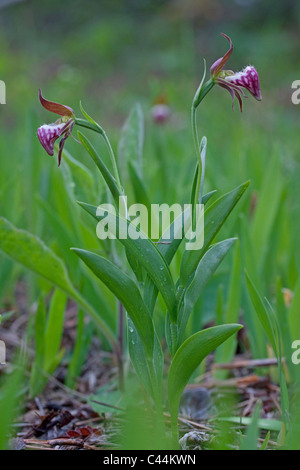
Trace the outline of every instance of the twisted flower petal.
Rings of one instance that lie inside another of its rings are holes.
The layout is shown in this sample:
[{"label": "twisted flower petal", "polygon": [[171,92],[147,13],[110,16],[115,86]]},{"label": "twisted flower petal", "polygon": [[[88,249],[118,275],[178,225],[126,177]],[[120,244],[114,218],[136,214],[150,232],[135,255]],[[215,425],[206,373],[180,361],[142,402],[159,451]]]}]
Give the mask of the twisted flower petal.
[{"label": "twisted flower petal", "polygon": [[224,56],[219,59],[211,66],[210,71],[211,75],[214,77],[215,77],[221,72],[232,53],[233,51],[233,44],[230,38],[231,37],[229,37],[223,33],[221,33],[222,36],[226,38],[229,42],[230,46],[229,49]]},{"label": "twisted flower petal", "polygon": [[39,98],[41,103],[44,108],[52,112],[61,116],[74,117],[74,112],[71,107],[54,102],[45,99],[42,95],[41,89],[39,89]]}]

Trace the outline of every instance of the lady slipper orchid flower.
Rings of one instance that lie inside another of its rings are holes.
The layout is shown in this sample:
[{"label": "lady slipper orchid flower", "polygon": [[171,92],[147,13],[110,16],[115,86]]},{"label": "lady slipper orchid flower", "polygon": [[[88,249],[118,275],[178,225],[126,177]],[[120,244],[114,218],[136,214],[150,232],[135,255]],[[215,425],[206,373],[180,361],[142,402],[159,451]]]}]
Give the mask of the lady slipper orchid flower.
[{"label": "lady slipper orchid flower", "polygon": [[260,101],[262,98],[260,90],[259,77],[255,68],[251,65],[245,67],[242,71],[235,73],[231,70],[225,70],[223,69],[233,51],[233,44],[230,38],[226,34],[221,33],[229,42],[230,47],[224,56],[219,59],[211,66],[210,72],[213,81],[228,91],[231,95],[233,104],[235,96],[238,100],[242,112],[242,97],[246,97],[243,89],[248,90],[254,98]]},{"label": "lady slipper orchid flower", "polygon": [[42,95],[41,89],[39,92],[39,98],[41,103],[44,108],[48,110],[61,116],[58,120],[51,124],[45,124],[37,129],[37,135],[40,142],[48,154],[52,156],[54,153],[54,144],[56,140],[62,137],[59,144],[58,162],[58,166],[60,166],[62,153],[64,144],[68,136],[70,135],[73,137],[71,133],[73,127],[75,122],[75,116],[73,111],[70,107],[50,101],[46,100]]},{"label": "lady slipper orchid flower", "polygon": [[152,107],[151,111],[151,115],[153,120],[156,124],[160,124],[165,123],[168,119],[170,117],[171,113],[169,106],[161,103],[162,104],[156,104]]},{"label": "lady slipper orchid flower", "polygon": [[151,109],[151,114],[153,121],[157,124],[162,124],[164,123],[170,118],[171,114],[171,109],[168,105],[165,95],[161,95],[156,98],[156,99],[152,108]]}]

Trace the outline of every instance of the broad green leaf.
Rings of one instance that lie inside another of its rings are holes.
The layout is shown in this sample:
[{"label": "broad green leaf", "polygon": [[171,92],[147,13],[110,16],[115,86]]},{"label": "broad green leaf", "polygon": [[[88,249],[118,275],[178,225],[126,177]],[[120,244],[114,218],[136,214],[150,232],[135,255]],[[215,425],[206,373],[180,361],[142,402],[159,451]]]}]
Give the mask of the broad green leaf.
[{"label": "broad green leaf", "polygon": [[[131,229],[136,232],[136,227],[127,220],[123,219],[112,213],[106,212],[105,218],[107,223],[111,222],[111,227],[116,227],[117,233],[117,237],[122,244],[135,256],[151,278],[154,283],[161,293],[164,300],[171,315],[176,316],[176,304],[175,287],[169,268],[161,254],[153,243],[143,232],[139,231],[140,236],[136,239],[133,239],[129,236],[124,235]],[[101,222],[102,218],[97,216],[97,207],[83,203],[79,203],[82,207],[94,217]],[[119,236],[122,232],[122,237]]]},{"label": "broad green leaf", "polygon": [[73,256],[69,249],[73,245],[79,243],[79,240],[77,240],[76,235],[68,226],[65,222],[65,218],[62,218],[60,214],[53,210],[52,205],[44,200],[37,196],[36,199],[38,204],[41,208],[47,220],[47,222],[50,226],[55,227],[55,235],[58,240],[59,238],[59,248],[62,255],[68,267],[69,271],[74,278],[78,271],[78,258]]},{"label": "broad green leaf", "polygon": [[187,288],[184,294],[183,303],[180,313],[180,339],[182,337],[190,315],[201,293],[215,271],[226,255],[236,239],[232,238],[213,245],[211,246],[200,261],[195,273],[193,280]]},{"label": "broad green leaf", "polygon": [[152,356],[154,339],[154,329],[152,320],[149,311],[144,303],[139,290],[134,281],[125,274],[111,262],[100,256],[90,252],[75,248],[71,248],[85,263],[94,273],[110,290],[119,300],[123,305],[135,326],[143,342],[147,356]]},{"label": "broad green leaf", "polygon": [[13,259],[47,280],[68,294],[76,301],[90,314],[107,337],[113,346],[115,341],[114,336],[110,328],[99,314],[82,296],[73,286],[68,276],[66,268],[61,259],[36,236],[24,230],[18,229],[12,224],[4,218],[0,218],[0,249]]},{"label": "broad green leaf", "polygon": [[[182,223],[181,225],[177,223],[177,219],[175,219],[167,230],[170,235],[169,239],[167,236],[167,232],[164,233],[156,245],[158,249],[164,258],[167,264],[170,264],[178,249],[181,243],[184,238],[184,229],[187,230],[189,229],[191,222],[191,212],[189,207],[178,216],[179,221],[181,219]],[[158,292],[158,290],[152,282],[148,276],[145,282],[144,297],[146,302],[151,312],[153,312]],[[202,204],[206,204],[213,195],[214,195],[215,191],[211,191],[205,195],[202,199]],[[185,220],[185,225],[183,222]]]},{"label": "broad green leaf", "polygon": [[65,266],[60,258],[36,236],[24,230],[18,229],[12,224],[4,218],[0,218],[0,249],[16,261],[22,264],[39,275],[43,277],[59,288],[73,296],[74,289],[68,276]]},{"label": "broad green leaf", "polygon": [[180,276],[180,289],[184,288],[189,278],[194,272],[201,258],[204,254],[224,223],[227,218],[249,185],[249,180],[247,182],[241,185],[234,190],[222,196],[205,210],[204,215],[204,245],[201,250],[186,250],[182,258]]},{"label": "broad green leaf", "polygon": [[[184,237],[184,226],[187,230],[191,223],[191,213],[190,208],[188,208],[180,214],[173,222],[157,243],[156,246],[158,250],[161,254],[168,265],[170,264],[180,245]],[[159,290],[148,275],[145,281],[144,296],[145,301],[148,306],[151,313],[153,313],[154,308],[157,297]],[[177,223],[179,219],[182,223]]]},{"label": "broad green leaf", "polygon": [[184,389],[193,373],[205,357],[217,348],[221,344],[240,329],[241,325],[235,324],[230,325],[222,325],[208,328],[197,333],[188,338],[180,347],[174,355],[169,371],[168,378],[168,396],[171,413],[173,434],[177,435],[177,422],[178,410],[181,396]]}]

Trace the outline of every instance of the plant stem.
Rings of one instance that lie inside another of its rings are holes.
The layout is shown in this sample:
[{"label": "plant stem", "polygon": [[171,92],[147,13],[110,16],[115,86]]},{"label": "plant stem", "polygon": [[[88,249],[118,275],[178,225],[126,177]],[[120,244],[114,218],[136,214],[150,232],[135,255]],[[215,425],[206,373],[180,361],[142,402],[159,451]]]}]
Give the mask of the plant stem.
[{"label": "plant stem", "polygon": [[195,232],[196,224],[196,204],[201,202],[203,189],[204,179],[204,167],[201,156],[200,146],[197,127],[197,121],[196,114],[198,106],[207,94],[213,87],[215,83],[211,78],[203,85],[201,83],[194,97],[191,110],[191,121],[194,143],[198,164],[198,174],[197,181],[196,185],[195,198],[193,206],[192,223],[192,228]]},{"label": "plant stem", "polygon": [[198,135],[196,115],[197,108],[192,105],[191,114],[191,119],[193,136],[195,149],[197,158],[198,166],[198,174],[196,184],[195,197],[192,216],[192,228],[195,232],[196,222],[196,205],[201,199],[201,192],[200,194],[201,187],[201,183],[203,180],[202,176],[203,172],[199,141]]},{"label": "plant stem", "polygon": [[99,125],[98,124],[94,124],[86,120],[78,118],[75,119],[75,124],[76,124],[82,127],[87,128],[101,135],[103,138],[106,144],[110,158],[113,168],[113,173],[117,183],[119,189],[121,193],[123,193],[123,189],[120,180],[119,174],[115,157],[113,150],[108,137],[106,133],[103,128]]},{"label": "plant stem", "polygon": [[[113,334],[103,322],[99,318],[97,314],[91,306],[84,300],[78,292],[76,295],[77,299],[89,312],[97,322],[109,340],[112,346],[118,366],[119,376],[119,386],[121,391],[124,391],[124,366],[123,362],[124,342],[124,306],[119,302],[119,310],[118,339],[116,340]],[[93,131],[101,135],[105,141],[113,168],[113,172],[120,195],[119,200],[123,205],[125,217],[127,218],[127,206],[123,189],[121,184],[115,156],[107,134],[101,126],[95,122],[94,123],[83,119],[75,119],[75,124]]]},{"label": "plant stem", "polygon": [[111,144],[107,135],[103,128],[97,123],[94,123],[80,118],[76,118],[74,123],[80,126],[91,130],[101,135],[105,142],[109,154],[113,169],[113,174],[120,194],[119,198],[119,202],[122,206],[122,210],[119,211],[121,216],[128,219],[128,215],[127,204],[123,188],[120,181],[119,172],[117,166],[116,160]]}]

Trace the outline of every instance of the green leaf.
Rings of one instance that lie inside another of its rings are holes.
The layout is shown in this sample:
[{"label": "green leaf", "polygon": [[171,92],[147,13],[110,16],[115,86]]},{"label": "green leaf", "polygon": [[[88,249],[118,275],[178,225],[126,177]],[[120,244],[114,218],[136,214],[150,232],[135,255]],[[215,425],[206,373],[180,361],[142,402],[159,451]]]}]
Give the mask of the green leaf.
[{"label": "green leaf", "polygon": [[218,287],[217,295],[216,308],[216,317],[215,321],[216,325],[220,325],[225,322],[223,321],[224,313],[224,288],[223,284],[220,284]]},{"label": "green leaf", "polygon": [[68,151],[64,149],[63,152],[63,159],[64,163],[68,165],[70,169],[74,183],[74,192],[77,199],[84,199],[87,197],[91,197],[94,199],[97,195],[94,178],[92,174],[88,168],[81,162],[73,157]]},{"label": "green leaf", "polygon": [[268,431],[264,440],[259,450],[266,450],[270,439],[271,434],[270,431]]},{"label": "green leaf", "polygon": [[[167,231],[164,233],[156,245],[158,249],[164,258],[167,264],[170,264],[174,257],[184,237],[184,229],[188,230],[191,223],[191,212],[189,207],[185,210],[175,219],[167,230],[170,235],[169,239],[166,235]],[[147,277],[145,282],[144,297],[150,311],[153,312],[158,292],[158,290],[148,277]],[[202,204],[206,204],[216,191],[212,191],[202,197]],[[181,224],[177,223],[179,219],[183,220]]]},{"label": "green leaf", "polygon": [[68,294],[76,301],[91,315],[107,337],[113,346],[115,343],[114,335],[110,328],[99,314],[81,295],[73,286],[68,276],[66,268],[61,259],[36,236],[24,230],[18,229],[12,224],[4,218],[0,218],[0,249],[12,258],[37,274],[43,277],[54,285]]},{"label": "green leaf", "polygon": [[194,272],[201,258],[207,250],[209,246],[231,212],[249,185],[249,180],[247,182],[241,185],[234,190],[222,196],[205,210],[204,215],[204,245],[201,250],[186,250],[182,258],[180,274],[180,289],[184,288],[189,278]]},{"label": "green leaf", "polygon": [[240,450],[257,450],[258,439],[259,435],[259,424],[258,426],[260,415],[261,407],[261,403],[257,403],[254,410],[253,414],[251,418],[251,422],[248,427],[244,438],[240,447]]},{"label": "green leaf", "polygon": [[39,275],[43,277],[67,293],[74,295],[74,289],[68,276],[65,266],[60,258],[36,236],[24,230],[18,229],[12,224],[4,218],[0,218],[0,249],[16,261],[22,264]]},{"label": "green leaf", "polygon": [[195,204],[195,199],[197,202],[196,196],[195,194],[197,185],[198,177],[199,168],[199,164],[197,161],[196,167],[194,172],[194,176],[193,178],[191,194],[190,198],[190,202],[192,205]]},{"label": "green leaf", "polygon": [[[232,266],[232,270],[227,304],[223,319],[224,323],[235,323],[238,321],[241,297],[241,264],[239,242],[237,242],[235,254]],[[236,337],[232,337],[217,350],[215,361],[218,362],[231,362],[236,350],[237,342]],[[216,370],[215,375],[220,379],[225,379],[228,371]]]},{"label": "green leaf", "polygon": [[[171,316],[175,317],[176,313],[176,300],[174,283],[168,266],[163,257],[150,239],[140,231],[140,237],[136,239],[133,239],[128,236],[124,236],[124,234],[128,234],[128,230],[136,231],[136,227],[128,221],[112,213],[106,212],[105,218],[107,223],[111,223],[111,227],[116,227],[117,233],[116,235],[119,240],[132,254],[137,259],[147,272],[151,279],[159,290],[160,291],[169,311]],[[79,204],[97,220],[101,223],[102,217],[97,217],[97,207],[80,202]],[[120,239],[120,233],[122,233],[122,237]]]},{"label": "green leaf", "polygon": [[158,221],[156,219],[155,214],[151,212],[151,202],[148,195],[143,181],[131,161],[129,161],[128,164],[129,174],[134,193],[135,201],[139,204],[143,204],[147,208],[148,214],[148,234],[154,233],[158,233],[159,227]]},{"label": "green leaf", "polygon": [[212,245],[200,261],[195,273],[195,275],[192,281],[185,291],[183,299],[183,304],[179,314],[180,316],[180,338],[182,338],[189,317],[205,286],[236,240],[236,237],[231,239],[228,239],[216,244]]},{"label": "green leaf", "polygon": [[[196,210],[197,204],[201,203],[205,171],[206,152],[207,144],[207,138],[204,136],[201,141],[199,147],[199,153],[200,161],[198,161],[198,165],[195,174],[195,178],[193,182],[192,189],[191,199],[192,205],[192,230],[195,231],[196,229]],[[201,174],[199,174],[199,164],[201,160]]]},{"label": "green leaf", "polygon": [[[276,314],[278,322],[279,327],[281,334],[283,346],[283,356],[284,356],[290,372],[293,372],[293,366],[291,360],[291,354],[290,356],[292,342],[291,335],[290,322],[291,318],[289,315],[289,313],[284,301],[284,296],[282,290],[282,283],[279,277],[277,281],[276,298]],[[299,337],[296,334],[295,337]]]},{"label": "green leaf", "polygon": [[276,356],[278,359],[278,347],[277,340],[271,318],[269,313],[261,297],[249,276],[246,271],[246,278],[248,290],[254,307],[261,323]]},{"label": "green leaf", "polygon": [[[254,358],[265,358],[267,353],[266,346],[266,341],[265,334],[262,328],[258,317],[255,313],[251,300],[246,296],[243,307],[244,318],[247,325],[250,347]],[[249,219],[244,214],[240,214],[240,220],[241,228],[240,243],[242,258],[242,263],[245,267],[249,276],[255,285],[259,285],[259,281],[258,268],[256,260],[254,247],[253,247],[250,235],[250,228]],[[243,291],[248,289],[243,281]]]},{"label": "green leaf", "polygon": [[178,411],[181,395],[191,376],[203,359],[221,344],[240,329],[241,325],[235,324],[230,325],[222,325],[208,328],[197,333],[188,338],[180,347],[174,355],[169,371],[168,378],[168,397],[170,407],[173,433],[177,436],[177,421]]},{"label": "green leaf", "polygon": [[52,296],[48,317],[45,333],[45,349],[44,368],[46,372],[51,373],[53,372],[52,367],[55,360],[59,352],[63,331],[65,309],[66,307],[67,297],[64,292],[57,289]]},{"label": "green leaf", "polygon": [[46,319],[46,315],[44,299],[41,297],[39,301],[36,313],[35,322],[35,361],[40,368],[43,368],[44,363],[45,347],[45,341]]},{"label": "green leaf", "polygon": [[[169,227],[164,233],[159,240],[156,245],[157,249],[161,254],[168,265],[170,264],[178,249],[184,237],[184,219],[186,230],[191,223],[191,212],[189,208],[188,208],[179,215],[172,223]],[[159,290],[156,286],[152,281],[150,277],[148,276],[145,281],[144,295],[145,301],[151,313],[153,313],[154,308],[157,297]],[[177,223],[179,219],[182,223]],[[171,236],[167,237],[168,233]]]},{"label": "green leaf", "polygon": [[[87,120],[88,122],[92,124],[92,129],[101,134],[101,135],[104,134],[104,129],[87,113],[84,109],[82,105],[82,102],[80,102],[80,109],[83,114]],[[91,129],[91,126],[86,126],[86,123],[81,119],[76,119],[75,123],[77,123],[81,125],[90,129]]]},{"label": "green leaf", "polygon": [[44,300],[42,297],[39,300],[35,318],[35,359],[31,370],[30,379],[30,396],[35,397],[44,387],[48,379],[40,372],[43,370],[45,353],[44,352],[45,338],[46,318],[46,314]]},{"label": "green leaf", "polygon": [[118,147],[118,158],[124,182],[127,178],[126,172],[128,163],[133,161],[138,171],[140,177],[142,174],[142,156],[144,137],[144,122],[142,108],[138,102],[133,108],[125,122],[121,132],[121,135]]},{"label": "green leaf", "polygon": [[[0,414],[1,418],[0,437],[0,450],[7,450],[9,446],[8,442],[12,423],[13,425],[14,418],[18,416],[21,399],[20,398],[20,390],[22,390],[24,378],[24,373],[25,367],[21,364],[17,364],[17,366],[11,375],[6,376],[4,381],[2,375],[0,398]],[[26,397],[22,397],[23,404]]]},{"label": "green leaf", "polygon": [[246,277],[249,293],[254,307],[275,354],[278,361],[279,375],[280,380],[281,400],[282,418],[285,423],[287,419],[289,410],[289,402],[287,386],[282,367],[282,358],[281,347],[282,343],[281,334],[276,317],[269,303],[268,302],[266,307],[259,294],[246,272]]},{"label": "green leaf", "polygon": [[31,371],[30,382],[30,396],[34,397],[42,391],[48,380],[47,374],[52,374],[60,362],[64,352],[63,350],[59,352],[63,330],[63,326],[64,314],[67,298],[65,293],[57,288],[52,297],[47,322],[43,297],[40,299],[36,313],[35,326],[35,360]]},{"label": "green leaf", "polygon": [[128,346],[131,360],[134,368],[141,382],[152,398],[153,397],[154,401],[161,400],[160,394],[162,389],[163,371],[163,355],[160,343],[156,333],[154,336],[154,343],[153,358],[147,358],[143,344],[137,331],[133,323],[129,317],[128,319]]},{"label": "green leaf", "polygon": [[111,192],[116,204],[119,205],[119,198],[121,194],[115,179],[106,166],[98,154],[93,146],[87,138],[78,130],[78,138],[82,144],[94,161],[101,173]]},{"label": "green leaf", "polygon": [[[274,419],[268,419],[262,418],[257,421],[257,424],[260,429],[271,430],[269,431],[279,432],[282,428],[282,421]],[[247,425],[251,425],[252,419],[253,418],[247,417],[243,417],[234,416],[230,417],[223,417],[217,418],[217,421],[223,421],[243,426],[244,425],[249,426]]]},{"label": "green leaf", "polygon": [[215,190],[213,190],[209,192],[202,197],[201,203],[205,205],[217,191]]},{"label": "green leaf", "polygon": [[147,355],[152,357],[154,340],[154,329],[152,320],[149,311],[144,303],[139,290],[134,281],[125,274],[111,262],[100,256],[90,252],[75,248],[71,248],[110,290],[119,300],[123,305],[134,324],[143,342]]},{"label": "green leaf", "polygon": [[84,313],[81,309],[78,313],[78,317],[76,335],[76,340],[75,345],[69,365],[66,380],[66,385],[70,388],[74,388],[76,384],[76,380],[80,373],[86,357],[93,335],[94,328],[91,320],[85,327],[85,317]]},{"label": "green leaf", "polygon": [[[55,211],[53,211],[53,206],[49,203],[37,196],[36,199],[38,204],[43,212],[49,226],[55,227],[55,236],[59,241],[59,248],[64,258],[64,261],[68,267],[69,271],[74,277],[78,271],[77,269],[79,260],[75,257],[71,255],[73,254],[69,251],[69,247],[75,244],[80,243],[76,236],[76,232],[68,227],[68,224],[65,223],[65,218]],[[77,222],[79,220],[76,218]]]},{"label": "green leaf", "polygon": [[257,263],[261,266],[268,247],[268,242],[277,212],[279,208],[283,186],[282,170],[280,160],[277,155],[270,161],[270,162],[266,169],[265,175],[261,184],[262,189],[259,195],[258,202],[254,213],[254,217],[251,228],[251,234],[252,242],[255,247],[255,255]]},{"label": "green leaf", "polygon": [[299,339],[300,337],[300,276],[295,286],[294,295],[291,304],[290,309],[289,320],[290,330],[293,334],[293,340]]}]

